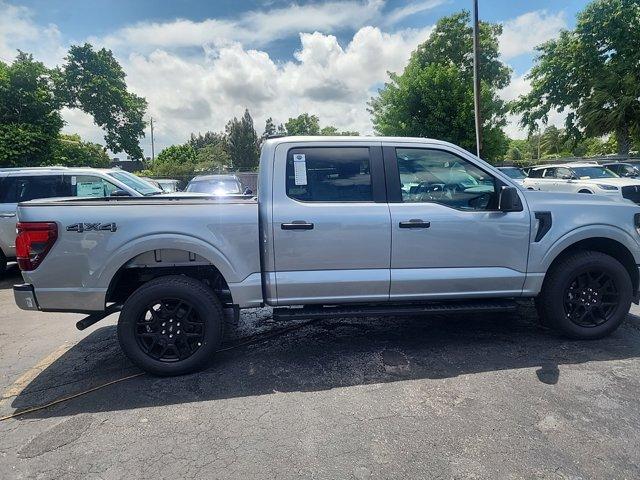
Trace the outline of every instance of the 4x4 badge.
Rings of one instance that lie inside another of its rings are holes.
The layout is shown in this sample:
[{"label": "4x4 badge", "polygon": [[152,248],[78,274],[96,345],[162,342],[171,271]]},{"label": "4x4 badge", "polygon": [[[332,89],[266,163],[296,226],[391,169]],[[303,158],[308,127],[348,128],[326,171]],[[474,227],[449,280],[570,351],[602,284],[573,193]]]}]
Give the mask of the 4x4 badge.
[{"label": "4x4 badge", "polygon": [[66,227],[66,231],[73,232],[82,233],[86,231],[107,231],[114,232],[118,229],[116,223],[112,222],[110,223],[77,223]]}]

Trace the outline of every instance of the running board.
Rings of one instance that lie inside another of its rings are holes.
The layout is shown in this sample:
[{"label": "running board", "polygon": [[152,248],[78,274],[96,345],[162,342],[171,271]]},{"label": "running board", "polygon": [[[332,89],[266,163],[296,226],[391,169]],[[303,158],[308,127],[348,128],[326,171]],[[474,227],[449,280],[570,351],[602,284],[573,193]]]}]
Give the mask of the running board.
[{"label": "running board", "polygon": [[381,304],[367,305],[343,305],[333,306],[313,305],[301,307],[276,307],[273,311],[273,317],[275,321],[280,321],[304,319],[350,317],[389,316],[474,313],[495,312],[511,312],[516,310],[517,304],[512,299],[498,299],[496,300],[482,300],[447,302]]}]

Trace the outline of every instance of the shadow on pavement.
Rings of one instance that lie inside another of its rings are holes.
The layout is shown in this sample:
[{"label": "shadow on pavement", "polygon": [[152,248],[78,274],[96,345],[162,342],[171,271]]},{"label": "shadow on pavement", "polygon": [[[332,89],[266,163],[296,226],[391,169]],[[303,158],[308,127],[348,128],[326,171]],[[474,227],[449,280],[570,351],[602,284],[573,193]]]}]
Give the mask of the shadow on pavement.
[{"label": "shadow on pavement", "polygon": [[12,263],[10,262],[7,267],[7,269],[4,273],[0,274],[0,290],[10,289],[16,284],[23,283],[23,279],[21,275],[20,271],[16,263]]},{"label": "shadow on pavement", "polygon": [[[565,340],[539,327],[531,306],[522,306],[520,315],[411,318],[375,318],[348,320],[323,320],[260,343],[219,353],[208,370],[196,374],[171,378],[159,378],[146,375],[119,383],[48,409],[29,414],[23,418],[63,416],[87,412],[116,411],[135,408],[270,394],[276,392],[311,391],[415,379],[438,379],[482,372],[538,367],[535,373],[539,381],[549,384],[557,383],[560,374],[559,365],[640,357],[640,318],[630,315],[624,326],[611,336],[600,341],[582,342]],[[12,403],[13,408],[22,409],[45,403],[99,384],[137,372],[120,351],[113,326],[106,326],[93,332],[38,375]],[[274,325],[272,329],[280,329],[284,325]]]}]

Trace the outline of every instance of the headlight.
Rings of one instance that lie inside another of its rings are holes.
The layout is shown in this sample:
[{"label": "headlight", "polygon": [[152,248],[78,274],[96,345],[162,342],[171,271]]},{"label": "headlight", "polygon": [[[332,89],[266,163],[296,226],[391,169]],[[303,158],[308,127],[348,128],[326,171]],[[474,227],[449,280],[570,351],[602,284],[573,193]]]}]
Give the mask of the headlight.
[{"label": "headlight", "polygon": [[613,191],[618,190],[618,187],[610,185],[598,184],[596,184],[597,187],[601,189],[609,191]]}]

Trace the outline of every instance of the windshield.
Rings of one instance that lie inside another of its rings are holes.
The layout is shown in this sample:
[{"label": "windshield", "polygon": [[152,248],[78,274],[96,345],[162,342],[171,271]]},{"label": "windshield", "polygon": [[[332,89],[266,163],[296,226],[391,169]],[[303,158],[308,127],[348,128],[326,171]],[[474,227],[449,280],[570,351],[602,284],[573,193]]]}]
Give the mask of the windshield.
[{"label": "windshield", "polygon": [[501,171],[511,178],[514,179],[522,179],[527,178],[525,174],[521,169],[516,167],[511,167],[513,168],[502,168]]},{"label": "windshield", "polygon": [[128,172],[121,171],[117,172],[108,172],[109,175],[118,180],[139,193],[146,196],[155,195],[162,193],[162,190],[154,186],[148,182]]},{"label": "windshield", "polygon": [[596,166],[588,167],[574,167],[573,170],[578,178],[589,178],[593,179],[600,178],[616,178],[619,176],[607,168]]},{"label": "windshield", "polygon": [[204,193],[216,195],[235,194],[241,193],[241,187],[238,181],[231,179],[205,179],[199,180],[191,181],[187,187],[186,192]]}]

